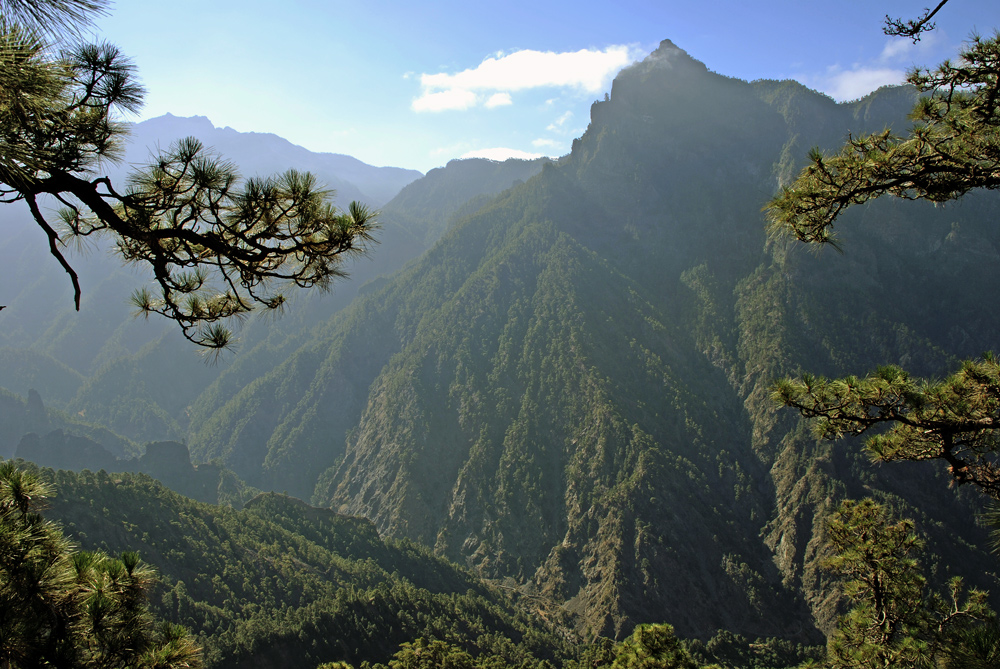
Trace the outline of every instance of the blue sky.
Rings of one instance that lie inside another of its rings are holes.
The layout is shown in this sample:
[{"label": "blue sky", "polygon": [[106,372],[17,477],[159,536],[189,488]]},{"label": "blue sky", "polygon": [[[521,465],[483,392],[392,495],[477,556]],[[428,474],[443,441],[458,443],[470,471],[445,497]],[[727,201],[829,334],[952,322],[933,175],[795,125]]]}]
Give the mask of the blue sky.
[{"label": "blue sky", "polygon": [[148,94],[140,119],[171,113],[180,116],[206,115],[216,126],[277,134],[314,151],[345,153],[370,163],[428,170],[462,156],[563,155],[588,124],[590,104],[608,92],[615,73],[668,39],[716,72],[745,79],[792,78],[841,100],[856,98],[886,83],[897,83],[913,65],[933,65],[954,55],[973,30],[991,36],[1000,25],[1000,3],[995,0],[951,0],[937,16],[938,29],[918,43],[882,35],[884,15],[912,19],[938,0],[704,1],[526,2],[515,0],[502,3],[347,1],[174,0],[170,2],[119,1],[108,16],[97,20],[97,35],[116,44],[135,61]]}]

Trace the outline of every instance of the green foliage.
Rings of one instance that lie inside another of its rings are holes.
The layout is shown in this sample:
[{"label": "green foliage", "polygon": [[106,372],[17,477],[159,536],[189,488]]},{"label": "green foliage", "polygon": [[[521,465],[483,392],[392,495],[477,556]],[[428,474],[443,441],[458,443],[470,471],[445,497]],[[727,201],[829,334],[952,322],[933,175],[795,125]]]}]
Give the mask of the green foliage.
[{"label": "green foliage", "polygon": [[272,663],[306,666],[334,660],[353,663],[388,661],[401,643],[424,637],[459,643],[469,654],[495,656],[510,664],[570,655],[574,648],[551,626],[517,605],[508,595],[413,543],[382,541],[371,522],[312,507],[294,499],[271,493],[260,495],[239,511],[198,503],[174,494],[144,475],[58,472],[53,474],[60,493],[51,510],[84,545],[115,552],[129,546],[149,556],[162,575],[164,585],[152,599],[153,610],[166,620],[192,628],[205,648],[205,664],[217,668]]},{"label": "green foliage", "polygon": [[989,669],[1000,665],[1000,630],[995,619],[985,624],[959,630],[955,635],[954,645],[950,650],[946,665],[947,669]]},{"label": "green foliage", "polygon": [[[840,151],[830,157],[815,148],[810,154],[810,165],[766,207],[770,233],[817,245],[838,245],[832,225],[848,208],[888,195],[901,199],[945,203],[976,189],[1000,189],[1000,119],[996,86],[1000,72],[1000,34],[988,40],[975,35],[956,63],[944,62],[936,71],[914,70],[907,80],[923,94],[910,116],[915,123],[905,138],[888,129],[874,134],[852,135]],[[954,483],[970,483],[994,498],[1000,496],[995,429],[1000,391],[1000,365],[990,353],[977,360],[963,362],[961,370],[940,381],[915,379],[896,365],[886,365],[864,378],[849,376],[833,380],[810,375],[775,382],[772,397],[777,403],[798,409],[803,416],[816,419],[816,435],[825,438],[862,434],[873,428],[889,427],[869,438],[866,447],[873,461],[944,460]],[[960,652],[962,634],[979,635],[970,622],[992,615],[985,606],[985,594],[974,590],[963,601],[961,580],[952,579],[947,597],[928,596],[914,556],[922,546],[907,522],[892,524],[884,508],[869,500],[856,504],[846,503],[830,523],[829,540],[838,553],[829,565],[848,579],[844,592],[857,604],[842,620],[829,645],[832,664],[847,667],[925,667]],[[887,20],[887,32],[917,38],[934,25],[926,23],[943,3],[916,21]],[[972,298],[975,291],[967,284],[959,291],[960,299]]]},{"label": "green foliage", "polygon": [[[535,595],[521,599],[551,617],[550,597],[580,616],[582,633],[624,637],[636,623],[672,619],[683,635],[728,627],[751,638],[791,633],[811,641],[834,624],[836,600],[817,564],[831,502],[860,488],[891,486],[901,505],[920,503],[939,542],[969,564],[982,564],[965,507],[948,493],[926,495],[930,474],[905,467],[874,472],[845,449],[814,441],[791,414],[771,410],[769,379],[807,365],[832,376],[862,365],[909,359],[930,373],[950,362],[942,352],[954,337],[977,353],[995,339],[997,315],[982,309],[972,323],[954,295],[959,284],[994,292],[983,270],[961,264],[961,243],[989,249],[996,238],[976,218],[996,201],[971,202],[960,214],[961,230],[944,241],[937,212],[908,206],[857,236],[863,255],[846,267],[821,257],[815,277],[811,258],[764,251],[758,199],[796,162],[795,141],[838,144],[845,128],[882,128],[913,91],[879,93],[866,102],[842,105],[797,86],[752,85],[714,75],[670,45],[618,78],[612,100],[596,104],[591,128],[568,158],[460,220],[425,257],[396,277],[373,283],[354,306],[312,332],[269,346],[199,399],[175,400],[178,408],[193,407],[192,451],[202,459],[219,457],[255,486],[292,492],[377,523],[349,531],[286,509],[280,496],[224,519],[182,507],[212,530],[178,517],[157,520],[149,502],[81,491],[80,500],[99,499],[93,510],[126,508],[130,543],[146,528],[167,564],[191,566],[171,573],[162,606],[213,640],[213,658],[295,658],[303,664],[332,660],[387,662],[399,642],[436,638],[473,655],[538,656],[530,634],[476,608],[481,592],[443,571],[403,568],[425,555],[411,545],[393,561],[372,543],[369,566],[345,555],[377,528],[391,536],[412,538],[487,575],[524,581]],[[120,387],[143,398],[142,372],[89,386],[102,395]],[[143,415],[138,401],[129,401],[120,415]],[[99,532],[76,524],[89,537],[113,537],[111,527]],[[307,540],[267,530],[267,521]],[[118,493],[138,483],[121,476]],[[228,531],[240,541],[208,538]],[[154,400],[166,409],[167,387]]]},{"label": "green foliage", "polygon": [[93,17],[104,13],[109,4],[108,0],[5,0],[3,22],[19,26],[31,33],[49,33],[55,36],[62,34],[77,35],[82,29],[91,27]]},{"label": "green foliage", "polygon": [[844,580],[843,592],[855,605],[841,620],[829,643],[829,661],[833,667],[858,668],[932,666],[941,659],[975,653],[966,643],[980,633],[978,624],[993,617],[984,592],[973,590],[966,595],[960,578],[951,579],[946,596],[928,595],[917,557],[924,544],[913,532],[913,523],[905,520],[894,522],[886,508],[868,498],[859,502],[845,501],[829,522],[829,541],[836,554],[828,560],[828,568]]},{"label": "green foliage", "polygon": [[33,474],[17,468],[11,461],[0,462],[0,664],[12,667],[56,666],[71,667],[127,667],[161,669],[201,666],[200,655],[184,629],[172,624],[156,625],[145,603],[154,581],[154,572],[133,552],[123,552],[117,560],[99,552],[78,551],[53,524],[38,513],[52,489]]},{"label": "green foliage", "polygon": [[419,639],[411,643],[404,643],[400,649],[389,663],[389,669],[473,669],[474,665],[472,657],[467,653],[442,641]]},{"label": "green foliage", "polygon": [[767,205],[771,233],[789,236],[804,242],[837,244],[832,229],[833,223],[847,208],[887,194],[906,199],[923,199],[938,203],[956,199],[977,188],[995,189],[1000,187],[1000,116],[998,112],[997,80],[1000,73],[1000,36],[986,39],[973,35],[971,46],[961,53],[957,63],[945,62],[936,71],[914,70],[906,80],[925,94],[910,115],[915,122],[908,137],[902,138],[887,130],[880,133],[852,137],[838,154],[826,157],[816,149],[810,155],[811,164],[803,170],[795,182]]},{"label": "green foliage", "polygon": [[992,427],[1000,418],[1000,360],[987,353],[980,360],[964,362],[960,371],[941,381],[915,379],[897,366],[885,366],[865,378],[851,376],[833,380],[804,374],[800,379],[786,379],[775,383],[773,397],[776,402],[798,409],[805,417],[817,419],[814,425],[818,437],[832,439],[849,434],[861,434],[877,426],[891,424],[891,430],[869,437],[866,447],[874,462],[906,460],[943,460],[956,484],[973,484],[994,498],[1000,498],[1000,470],[997,465],[997,435]]},{"label": "green foliage", "polygon": [[672,626],[668,624],[639,625],[634,632],[617,647],[611,669],[698,669],[698,666],[676,636]]},{"label": "green foliage", "polygon": [[725,630],[721,630],[704,644],[697,639],[689,644],[692,655],[700,664],[706,664],[726,669],[773,669],[802,666],[811,662],[818,663],[825,657],[825,648],[821,646],[808,646],[785,639],[773,638],[759,638],[751,640],[744,636]]},{"label": "green foliage", "polygon": [[[206,151],[193,137],[178,142],[116,189],[107,177],[93,177],[102,162],[118,160],[126,131],[121,115],[139,109],[144,92],[136,82],[133,65],[112,45],[72,45],[60,53],[19,20],[58,28],[78,21],[104,3],[47,1],[4,3],[0,24],[0,202],[25,201],[35,221],[49,239],[50,252],[71,277],[79,310],[81,293],[78,276],[59,247],[68,240],[107,235],[124,263],[139,263],[150,269],[155,289],[139,288],[132,301],[142,314],[158,313],[176,322],[187,340],[216,350],[228,346],[232,334],[224,324],[256,308],[279,309],[286,303],[279,286],[328,288],[332,280],[343,275],[342,260],[364,251],[376,223],[372,211],[353,201],[346,212],[338,211],[312,176],[291,170],[277,177],[240,182],[235,167]],[[52,225],[38,205],[42,196],[53,196],[64,206],[59,227]]]},{"label": "green foliage", "polygon": [[[943,352],[957,323],[971,332],[966,346],[981,352],[1000,329],[992,311],[971,326],[953,296],[957,288],[988,276],[982,267],[952,267],[964,254],[941,241],[939,212],[923,206],[902,208],[857,241],[865,254],[847,267],[826,256],[817,262],[823,274],[812,278],[813,257],[765,252],[759,197],[773,187],[785,147],[793,139],[838,144],[845,128],[872,129],[904,118],[914,92],[883,91],[866,102],[842,105],[800,86],[783,85],[772,101],[757,86],[712,75],[674,47],[619,76],[611,101],[596,104],[591,127],[569,157],[455,224],[423,259],[377,285],[283,361],[212,398],[218,408],[191,441],[198,456],[219,457],[254,485],[309,495],[315,504],[372,518],[381,532],[418,541],[488,576],[527,582],[582,615],[585,635],[626,636],[637,623],[672,619],[681,634],[727,628],[755,639],[800,630],[798,641],[815,643],[836,622],[836,602],[818,565],[825,517],[846,490],[893,485],[893,493],[916,504],[911,471],[873,470],[841,448],[815,442],[790,414],[774,411],[768,386],[774,377],[810,365],[830,375],[885,361],[909,360],[922,372],[951,363]],[[924,505],[940,543],[975,552],[975,528],[944,522],[968,511],[944,490]],[[962,237],[997,241],[976,219],[995,202],[987,198],[961,211]],[[916,267],[910,263],[912,247],[924,250]]]}]

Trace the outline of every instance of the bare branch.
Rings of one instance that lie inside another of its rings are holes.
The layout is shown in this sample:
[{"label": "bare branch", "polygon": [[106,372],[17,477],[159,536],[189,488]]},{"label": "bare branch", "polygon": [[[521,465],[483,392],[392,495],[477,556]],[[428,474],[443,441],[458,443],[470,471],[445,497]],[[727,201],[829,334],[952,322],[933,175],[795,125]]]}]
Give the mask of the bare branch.
[{"label": "bare branch", "polygon": [[75,309],[79,312],[82,292],[79,282],[78,275],[62,254],[58,247],[60,239],[57,233],[47,222],[41,213],[33,196],[28,196],[26,200],[33,217],[38,224],[45,232],[49,241],[50,252],[69,275],[74,289],[74,299]]},{"label": "bare branch", "polygon": [[930,22],[931,19],[949,0],[943,0],[932,10],[927,8],[922,16],[914,20],[893,19],[886,15],[885,20],[885,25],[883,32],[888,36],[898,36],[912,39],[913,43],[920,41],[922,33],[935,29],[936,25]]}]

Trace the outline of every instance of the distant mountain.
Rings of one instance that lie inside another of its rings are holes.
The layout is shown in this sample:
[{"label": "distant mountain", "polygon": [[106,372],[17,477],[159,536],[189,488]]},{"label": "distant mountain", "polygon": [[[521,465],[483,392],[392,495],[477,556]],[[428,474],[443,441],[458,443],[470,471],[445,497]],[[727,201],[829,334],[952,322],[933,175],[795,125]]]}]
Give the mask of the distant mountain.
[{"label": "distant mountain", "polygon": [[[883,201],[850,213],[840,223],[846,254],[815,253],[765,239],[761,205],[802,166],[809,147],[836,148],[847,135],[903,125],[917,95],[912,88],[888,88],[843,105],[793,82],[736,80],[715,74],[667,40],[645,60],[621,72],[608,100],[593,104],[589,129],[559,163],[457,161],[410,184],[384,207],[383,243],[332,296],[299,300],[282,320],[250,322],[239,353],[214,371],[199,367],[172,330],[143,330],[116,311],[100,308],[131,284],[112,259],[86,265],[84,314],[38,314],[25,307],[46,302],[66,280],[28,254],[0,268],[0,286],[17,286],[1,317],[6,368],[0,383],[44,384],[72,416],[101,423],[136,441],[186,438],[196,461],[220,461],[256,488],[281,490],[366,519],[387,536],[411,540],[577,616],[580,632],[623,638],[637,622],[672,622],[682,635],[708,638],[718,630],[819,641],[832,627],[842,602],[823,568],[825,519],[840,498],[876,495],[927,533],[938,580],[959,569],[976,586],[995,565],[973,516],[975,496],[947,489],[947,477],[934,465],[869,466],[856,441],[817,442],[796,414],[775,410],[768,397],[772,379],[804,369],[828,375],[866,372],[882,363],[899,363],[919,375],[939,376],[955,369],[958,359],[1000,348],[1000,314],[982,307],[1000,286],[996,194],[974,194],[952,208]],[[33,421],[19,397],[0,395],[18,418],[6,431]]]},{"label": "distant mountain", "polygon": [[173,142],[186,137],[195,137],[208,147],[239,166],[244,176],[267,176],[293,168],[314,173],[321,183],[337,190],[337,202],[342,206],[353,200],[358,200],[377,208],[390,200],[405,186],[422,176],[419,171],[393,167],[374,167],[348,155],[313,152],[271,133],[239,132],[229,127],[217,128],[204,116],[182,117],[167,114],[132,125],[131,138],[126,154],[126,163],[143,164],[157,147],[165,149]]},{"label": "distant mountain", "polygon": [[[69,281],[57,263],[53,262],[37,229],[29,221],[11,235],[8,250],[21,250],[14,261],[0,265],[8,308],[0,314],[4,327],[0,339],[6,346],[0,348],[0,385],[19,395],[36,388],[46,403],[86,420],[101,423],[138,442],[186,438],[190,420],[207,414],[218,405],[213,399],[230,384],[241,385],[270,369],[308,338],[310,329],[347,305],[372,280],[391,273],[423,253],[456,218],[473,212],[498,192],[540,171],[544,161],[494,161],[474,159],[453,162],[408,185],[399,197],[404,203],[388,202],[379,218],[382,224],[372,255],[349,264],[349,278],[337,283],[330,294],[297,295],[282,317],[248,321],[242,329],[238,349],[216,366],[205,366],[196,349],[180,338],[174,325],[161,319],[137,320],[131,316],[128,295],[144,279],[106,253],[71,256],[84,288],[82,311],[73,311]],[[201,129],[206,142],[215,134],[234,142],[248,139],[290,144],[274,137],[214,130],[207,120],[162,117],[136,126],[141,129],[133,149],[155,130],[165,138]],[[21,433],[11,435],[6,452],[13,453]],[[247,145],[235,151],[250,154]],[[253,159],[263,165],[263,154]]]},{"label": "distant mountain", "polygon": [[949,209],[886,201],[853,213],[842,221],[845,256],[767,242],[760,207],[803,164],[809,146],[837,147],[847,135],[903,124],[916,96],[910,88],[885,89],[846,105],[791,82],[747,82],[720,76],[666,40],[655,52],[617,77],[609,100],[593,104],[590,125],[568,156],[457,222],[427,253],[392,278],[377,283],[262,374],[220,388],[192,428],[191,449],[201,458],[219,458],[254,485],[312,496],[314,503],[370,518],[383,533],[416,540],[493,578],[512,578],[528,590],[555,598],[580,616],[582,631],[622,638],[637,622],[671,621],[682,634],[707,638],[720,628],[746,634],[819,639],[834,626],[839,599],[822,565],[825,517],[843,496],[876,495],[919,522],[946,573],[953,564],[974,582],[993,564],[973,519],[973,498],[948,490],[945,476],[933,465],[870,467],[855,442],[817,442],[796,415],[774,410],[768,397],[772,379],[804,368],[824,374],[863,373],[887,361],[903,364],[917,374],[938,375],[955,368],[957,358],[999,347],[1000,315],[981,308],[981,298],[1000,287],[996,196],[976,195]]},{"label": "distant mountain", "polygon": [[[131,318],[130,293],[145,279],[140,267],[123,267],[103,246],[85,242],[79,249],[69,248],[68,257],[79,274],[84,296],[80,313],[73,310],[71,285],[64,271],[49,254],[46,239],[23,206],[4,205],[4,244],[0,259],[0,303],[7,307],[0,316],[0,345],[20,349],[32,349],[32,356],[44,355],[52,358],[46,365],[63,364],[87,376],[108,362],[133,353],[171,331],[173,326],[159,319],[139,323]],[[419,171],[390,167],[373,167],[347,155],[314,153],[271,134],[241,133],[229,128],[216,128],[206,117],[180,118],[170,114],[133,125],[123,163],[103,165],[114,181],[119,184],[134,166],[147,163],[158,146],[164,149],[181,137],[194,136],[226,159],[237,164],[244,177],[273,175],[291,168],[314,172],[322,184],[337,190],[336,202],[344,207],[352,200],[362,200],[377,209],[406,185],[422,176]],[[0,384],[21,393],[34,386],[9,386],[21,372],[10,368],[0,375]],[[65,401],[65,389],[46,394],[46,400]]]},{"label": "distant mountain", "polygon": [[[0,386],[22,395],[34,387],[48,404],[105,424],[136,441],[183,439],[199,394],[232,364],[243,377],[246,364],[254,370],[269,369],[279,351],[298,346],[311,328],[348,304],[367,281],[391,273],[418,256],[443,233],[454,216],[474,211],[490,196],[539,171],[543,161],[510,160],[503,163],[479,159],[456,161],[434,171],[426,182],[413,170],[370,167],[348,156],[311,153],[276,136],[217,129],[205,117],[183,118],[168,115],[134,125],[125,165],[116,169],[119,180],[129,164],[147,161],[149,148],[165,147],[179,137],[195,136],[237,164],[245,175],[270,174],[292,167],[316,171],[322,181],[339,187],[338,204],[354,198],[374,201],[335,174],[352,179],[384,198],[407,186],[404,200],[419,203],[409,215],[407,206],[385,204],[374,253],[347,266],[351,277],[336,284],[330,294],[297,295],[284,317],[246,323],[237,354],[224,359],[221,365],[206,368],[194,348],[179,337],[173,324],[161,319],[135,320],[127,298],[144,277],[105,252],[71,253],[70,258],[81,277],[83,300],[81,312],[74,312],[69,279],[49,254],[42,233],[15,207],[10,207],[5,250],[9,258],[0,264],[0,283],[6,308],[0,315]],[[19,434],[7,448],[12,453]]]}]

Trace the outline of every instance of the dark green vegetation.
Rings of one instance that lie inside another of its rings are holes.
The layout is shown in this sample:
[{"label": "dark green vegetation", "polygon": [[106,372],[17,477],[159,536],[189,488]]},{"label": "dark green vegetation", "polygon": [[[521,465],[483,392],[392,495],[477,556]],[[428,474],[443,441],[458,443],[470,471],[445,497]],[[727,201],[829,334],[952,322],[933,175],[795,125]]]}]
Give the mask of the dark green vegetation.
[{"label": "dark green vegetation", "polygon": [[[835,245],[832,226],[847,208],[887,195],[906,200],[952,201],[976,189],[1000,188],[996,148],[1000,137],[997,96],[1000,87],[1000,34],[991,39],[974,38],[955,63],[946,62],[933,71],[913,70],[907,80],[923,94],[911,115],[915,123],[904,137],[887,129],[879,133],[852,136],[839,152],[829,157],[814,149],[808,167],[767,206],[772,231],[809,243]],[[905,521],[891,526],[885,509],[869,498],[856,504],[847,500],[829,524],[830,541],[838,553],[827,565],[847,579],[843,591],[855,605],[839,621],[829,645],[831,667],[994,666],[1000,648],[995,615],[986,604],[986,593],[974,590],[964,597],[961,578],[951,579],[947,597],[925,595],[925,580],[913,555],[922,546]],[[883,366],[863,379],[853,375],[831,381],[807,374],[775,383],[774,399],[815,420],[815,433],[832,440],[845,434],[871,433],[865,445],[873,462],[940,460],[945,463],[954,485],[970,484],[995,502],[1000,498],[1000,473],[996,435],[1000,378],[996,357],[989,351],[943,380],[912,378],[896,364]],[[887,34],[906,34],[917,41],[921,33],[934,27],[926,21],[948,1],[944,0],[917,23],[887,20]]]},{"label": "dark green vegetation", "polygon": [[[493,198],[461,182],[468,165],[457,163],[412,184],[386,206],[418,251],[436,235],[429,222],[460,213],[429,251],[394,274],[368,283],[348,307],[295,308],[280,322],[249,327],[245,348],[216,369],[189,373],[174,336],[138,348],[113,317],[93,330],[115,333],[118,349],[98,347],[79,366],[56,345],[69,325],[50,320],[33,357],[18,357],[20,393],[37,378],[76,384],[74,392],[46,401],[140,441],[186,438],[195,461],[217,460],[255,488],[280,490],[370,520],[392,550],[430,551],[517,590],[529,601],[552,602],[584,638],[626,639],[638,624],[670,622],[700,663],[763,667],[797,663],[796,643],[822,643],[846,605],[836,577],[822,565],[835,551],[827,542],[827,521],[843,497],[875,497],[926,535],[923,562],[930,593],[958,574],[982,589],[996,564],[974,519],[977,499],[948,489],[946,472],[926,463],[872,468],[855,441],[823,442],[794,413],[775,411],[769,396],[772,380],[804,369],[835,377],[894,362],[927,377],[957,370],[959,359],[999,347],[1000,313],[980,308],[1000,287],[996,197],[969,195],[958,209],[883,201],[845,214],[844,256],[767,243],[761,206],[798,172],[811,145],[833,150],[847,135],[903,126],[917,95],[913,88],[886,89],[844,106],[792,82],[743,82],[715,74],[667,41],[655,53],[619,74],[609,100],[593,105],[591,125],[568,156]],[[388,663],[399,641],[443,640],[470,656],[503,654],[419,622],[365,657]],[[229,585],[233,609],[253,607],[249,595],[280,608],[277,594]],[[282,617],[261,605],[260,638],[276,639]],[[309,659],[356,661],[368,652],[359,646]],[[148,558],[174,583],[180,578],[159,562],[171,549],[163,546]],[[212,510],[219,518],[256,519],[252,503],[244,511]],[[276,496],[264,498],[339,522],[348,522]],[[589,649],[592,667],[616,661],[599,647]],[[412,572],[380,563],[380,568],[426,588]],[[282,510],[281,529],[303,527],[291,511]],[[496,617],[505,634],[528,634]],[[325,551],[322,537],[295,530]],[[528,645],[533,658],[558,657]],[[137,516],[130,540],[145,531]],[[170,547],[189,533],[177,527]],[[758,636],[784,639],[751,644]]]},{"label": "dark green vegetation", "polygon": [[[944,203],[964,196],[974,189],[1000,189],[1000,102],[1000,38],[985,40],[976,37],[957,62],[944,64],[934,71],[915,71],[908,80],[924,94],[911,116],[916,124],[906,137],[887,131],[852,138],[838,154],[829,157],[814,151],[810,164],[795,181],[767,206],[773,231],[811,244],[833,244],[833,223],[847,208],[885,195]],[[896,365],[887,366],[863,379],[853,376],[833,381],[806,376],[800,381],[785,380],[776,386],[775,399],[816,419],[816,432],[829,439],[845,433],[860,434],[878,426],[891,425],[889,433],[872,435],[866,446],[875,461],[944,460],[956,484],[971,484],[995,499],[1000,499],[1000,472],[995,431],[1000,410],[1000,364],[990,352],[980,360],[964,362],[961,370],[942,381],[914,379]]]},{"label": "dark green vegetation", "polygon": [[[653,666],[697,666],[692,658],[725,666],[788,667],[818,651],[771,639],[748,640],[727,633],[687,649],[668,626],[642,627],[617,646],[605,638],[592,645],[585,644],[565,626],[569,619],[552,602],[484,581],[409,541],[381,540],[370,521],[308,506],[297,499],[271,493],[258,495],[241,510],[195,502],[172,492],[146,475],[39,470],[28,464],[18,473],[7,460],[0,472],[0,480],[31,480],[37,476],[58,488],[45,515],[60,522],[68,534],[99,557],[132,546],[159,569],[159,584],[151,588],[150,573],[138,564],[128,573],[141,574],[143,589],[150,594],[150,611],[162,619],[194,631],[207,667],[265,667],[314,666],[320,662],[385,663],[392,667],[564,667],[568,669]],[[48,620],[45,615],[24,615],[30,608],[16,601],[4,610],[17,610],[16,624]],[[73,551],[54,527],[37,517],[62,554]],[[5,557],[21,535],[4,531]],[[176,628],[166,628],[177,642],[171,648],[190,648]],[[39,504],[37,491],[12,486]],[[27,633],[15,637],[37,642],[45,636]],[[106,629],[124,628],[117,620],[107,619]],[[0,596],[16,595],[3,581]],[[46,582],[51,591],[64,587],[61,581]],[[135,561],[135,552],[122,557],[127,565]],[[14,666],[31,666],[32,662],[15,659]],[[4,635],[4,652],[14,646]],[[32,592],[30,573],[23,580]],[[87,566],[93,561],[72,561]]]},{"label": "dark green vegetation", "polygon": [[154,582],[153,572],[134,551],[123,551],[116,560],[100,552],[79,551],[65,538],[59,528],[39,514],[52,489],[32,473],[21,470],[9,460],[0,464],[0,662],[5,667],[132,667],[136,669],[178,669],[201,666],[200,653],[184,629],[170,624],[156,625],[145,604]]},{"label": "dark green vegetation", "polygon": [[784,634],[812,640],[833,629],[838,599],[822,566],[825,519],[842,496],[878,495],[926,530],[943,578],[950,565],[966,565],[974,582],[990,564],[968,502],[947,491],[936,468],[872,469],[852,443],[819,443],[797,418],[772,410],[770,381],[802,367],[832,374],[901,360],[929,375],[953,369],[957,356],[996,347],[997,315],[969,308],[994,291],[999,277],[981,254],[995,254],[997,232],[988,222],[996,200],[977,196],[955,211],[881,203],[857,214],[870,223],[850,228],[852,254],[817,256],[766,243],[761,206],[813,145],[837,146],[846,133],[902,122],[916,95],[912,89],[887,89],[851,105],[839,105],[792,82],[741,82],[714,74],[666,42],[653,56],[618,75],[610,101],[594,104],[591,125],[570,156],[457,224],[418,262],[351,305],[285,360],[227,397],[212,395],[212,411],[192,423],[190,443],[196,458],[220,458],[254,486],[279,489],[373,519],[381,531],[422,542],[492,578],[512,577],[580,613],[582,631],[624,637],[637,622],[671,621],[681,635],[709,637],[720,628],[752,636]]},{"label": "dark green vegetation", "polygon": [[[827,563],[832,572],[845,579],[844,592],[854,606],[840,621],[829,642],[829,664],[836,668],[885,667],[969,666],[959,661],[954,664],[946,661],[973,655],[970,635],[991,629],[996,617],[986,604],[986,593],[975,590],[965,594],[961,577],[951,579],[944,595],[928,592],[918,559],[923,543],[914,535],[912,523],[905,521],[894,522],[884,507],[868,499],[859,502],[846,500],[829,521],[829,543],[836,553]],[[989,666],[973,662],[970,666]]]},{"label": "dark green vegetation", "polygon": [[[458,643],[476,655],[496,655],[509,665],[564,657],[573,649],[542,616],[526,614],[536,606],[517,608],[509,596],[411,542],[381,540],[372,522],[310,507],[296,499],[267,492],[251,500],[241,511],[201,503],[182,497],[141,474],[47,472],[58,492],[46,514],[60,522],[84,547],[114,554],[133,549],[158,568],[162,581],[151,600],[151,610],[163,619],[188,627],[204,646],[205,662],[212,667],[299,667],[336,659],[353,662],[388,660],[400,644],[424,636]],[[558,621],[558,610],[547,615]]]}]

